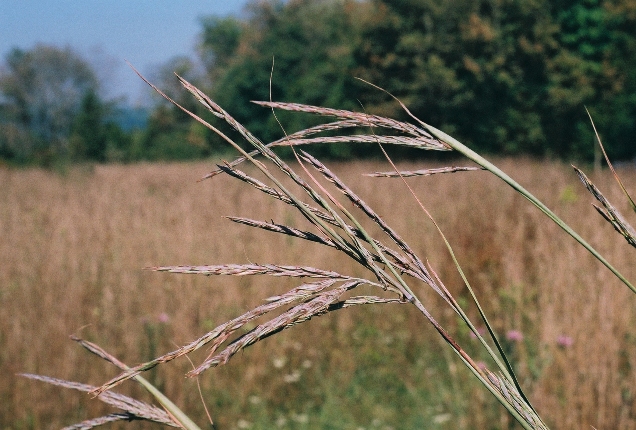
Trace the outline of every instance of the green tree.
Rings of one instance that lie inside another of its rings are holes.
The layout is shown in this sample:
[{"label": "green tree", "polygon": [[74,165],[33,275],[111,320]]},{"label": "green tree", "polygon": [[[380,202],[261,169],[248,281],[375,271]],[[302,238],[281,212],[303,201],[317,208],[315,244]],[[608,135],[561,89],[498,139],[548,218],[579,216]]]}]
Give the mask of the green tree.
[{"label": "green tree", "polygon": [[[564,157],[592,157],[593,135],[583,106],[588,106],[599,126],[611,135],[610,152],[616,157],[634,157],[636,150],[628,136],[634,129],[634,62],[636,58],[634,46],[634,7],[631,1],[570,0],[564,1],[531,0],[519,1],[500,0],[420,1],[401,0],[374,2],[376,19],[370,20],[356,55],[359,74],[386,88],[404,100],[416,115],[455,134],[479,149],[502,154],[528,153],[538,155],[552,154]],[[387,114],[400,115],[400,109],[393,101],[376,94],[367,99],[367,104],[378,106]]]},{"label": "green tree", "polygon": [[75,117],[70,136],[70,157],[76,160],[90,160],[102,162],[107,161],[126,161],[129,157],[131,136],[122,130],[122,128],[111,119],[112,113],[115,108],[112,104],[104,103],[94,91],[89,91],[83,98],[79,112]]},{"label": "green tree", "polygon": [[[4,64],[0,72],[0,96],[2,100],[4,114],[5,132],[10,128],[26,138],[19,139],[19,145],[27,146],[13,149],[26,156],[35,152],[47,157],[68,152],[68,140],[75,117],[81,108],[82,101],[88,92],[97,92],[98,84],[95,74],[87,62],[69,48],[60,48],[44,45],[39,45],[28,51],[14,49],[6,56]],[[5,136],[1,139],[5,142],[12,141]]]},{"label": "green tree", "polygon": [[[547,77],[546,58],[554,55],[556,26],[550,17],[548,1],[534,0],[515,2],[500,0],[481,1],[463,0],[454,2],[420,1],[374,1],[376,17],[366,29],[364,40],[356,54],[360,74],[387,89],[402,99],[416,115],[459,136],[464,140],[484,150],[506,153],[524,152],[541,153],[547,138],[537,107],[545,96]],[[385,113],[404,116],[398,105],[380,94],[371,94],[368,104],[381,106]]]},{"label": "green tree", "polygon": [[201,24],[203,28],[199,52],[202,59],[209,71],[215,71],[222,72],[229,64],[236,53],[243,33],[243,23],[233,16],[225,17],[209,16],[201,19]]},{"label": "green tree", "polygon": [[[185,159],[199,158],[210,154],[212,149],[209,140],[209,130],[192,120],[190,116],[157,94],[153,94],[155,103],[146,128],[141,134],[133,158],[154,160]],[[197,86],[205,88],[205,79],[195,60],[182,56],[172,58],[162,66],[158,70],[151,78],[154,84],[166,95],[183,107],[193,112],[203,115],[204,108],[184,89],[175,75],[175,73]]]},{"label": "green tree", "polygon": [[[386,94],[353,79],[358,76],[384,88],[400,98],[414,114],[456,136],[478,150],[504,154],[526,154],[572,158],[592,158],[594,136],[584,109],[587,105],[604,136],[611,156],[616,159],[636,156],[633,137],[636,133],[636,32],[636,10],[633,0],[404,0],[291,0],[286,2],[273,0],[250,3],[246,19],[210,17],[203,19],[199,54],[206,69],[206,78],[198,83],[234,116],[265,141],[282,137],[283,131],[271,112],[245,101],[270,99],[270,72],[275,58],[271,91],[273,99],[370,112],[404,119],[408,118],[397,102]],[[288,133],[312,125],[314,118],[282,112],[278,116]],[[368,154],[369,146],[358,148],[346,145],[325,147],[322,155],[345,157]],[[185,129],[175,111],[172,124]],[[166,112],[157,112],[157,118],[165,118]]]},{"label": "green tree", "polygon": [[89,91],[84,97],[82,101],[79,113],[77,114],[72,128],[71,145],[72,156],[81,159],[90,159],[100,161],[104,161],[107,147],[107,137],[105,132],[104,115],[104,108],[94,91]]},{"label": "green tree", "polygon": [[[319,1],[293,0],[286,2],[260,2],[249,5],[249,17],[242,23],[232,19],[207,18],[203,22],[203,36],[200,51],[204,57],[212,59],[207,65],[213,93],[216,100],[241,122],[263,139],[272,140],[284,134],[268,109],[244,102],[248,100],[268,100],[270,96],[270,71],[275,60],[271,90],[273,99],[300,102],[347,109],[361,109],[356,101],[355,84],[352,73],[354,66],[353,49],[359,43],[362,13],[365,4],[353,1],[323,0]],[[287,115],[283,112],[279,114],[288,133],[312,124],[313,119],[303,115]],[[346,156],[349,149],[345,146],[331,146],[323,149],[336,156]]]},{"label": "green tree", "polygon": [[604,70],[606,83],[602,104],[594,109],[595,118],[601,116],[601,125],[604,141],[611,156],[615,159],[633,158],[636,154],[636,148],[634,136],[636,136],[636,66],[636,31],[636,3],[632,0],[605,1],[600,5],[605,11],[604,17],[606,26],[609,30],[609,43],[603,55]]}]

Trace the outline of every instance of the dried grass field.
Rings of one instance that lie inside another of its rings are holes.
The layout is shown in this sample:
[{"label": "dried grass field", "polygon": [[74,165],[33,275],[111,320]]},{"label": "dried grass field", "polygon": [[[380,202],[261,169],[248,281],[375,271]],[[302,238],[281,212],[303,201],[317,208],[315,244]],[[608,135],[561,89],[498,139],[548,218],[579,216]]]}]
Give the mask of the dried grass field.
[{"label": "dried grass field", "polygon": [[[105,412],[100,403],[83,394],[20,378],[16,373],[31,372],[98,385],[119,373],[69,340],[71,333],[92,340],[131,366],[169,351],[292,286],[287,279],[248,277],[207,277],[150,272],[142,268],[157,265],[248,263],[302,264],[359,275],[360,268],[313,244],[235,224],[223,217],[234,215],[307,227],[289,208],[224,175],[199,183],[195,181],[213,168],[212,163],[79,166],[60,174],[34,169],[0,169],[0,428],[26,429],[59,428]],[[510,351],[523,386],[546,423],[554,428],[636,428],[636,298],[598,262],[521,197],[486,172],[464,172],[407,180],[446,234],[506,348]],[[199,379],[205,401],[219,429],[252,428],[363,429],[506,429],[514,426],[506,413],[445,346],[424,318],[409,307],[396,304],[355,308],[323,316],[250,347],[224,366],[206,371]],[[591,198],[568,165],[524,160],[499,160],[499,165],[561,216],[633,282],[636,278],[636,253],[590,206]],[[364,178],[361,174],[386,169],[386,165],[362,163],[326,163],[407,240],[415,251],[427,259],[458,300],[469,300],[451,260],[431,222],[421,213],[399,179]],[[183,377],[192,365],[184,359],[148,371],[148,377],[202,426],[206,419],[195,381]],[[422,292],[436,316],[468,350],[473,341],[452,312],[435,304],[439,297]],[[630,212],[608,171],[602,171],[593,181],[625,215]],[[636,190],[636,170],[625,168],[618,170],[629,190]],[[150,402],[143,390],[130,382],[117,389]],[[147,424],[132,423],[110,428],[150,428]],[[434,165],[403,163],[404,169]],[[196,363],[206,356],[203,351],[191,359]]]}]

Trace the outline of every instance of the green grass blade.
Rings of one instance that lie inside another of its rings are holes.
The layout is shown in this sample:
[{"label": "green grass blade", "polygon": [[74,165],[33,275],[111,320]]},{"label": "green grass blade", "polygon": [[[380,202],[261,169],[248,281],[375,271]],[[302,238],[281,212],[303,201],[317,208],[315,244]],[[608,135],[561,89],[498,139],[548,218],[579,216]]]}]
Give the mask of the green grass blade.
[{"label": "green grass blade", "polygon": [[141,376],[138,375],[133,378],[143,386],[183,427],[187,430],[201,430],[184,412],[152,384]]},{"label": "green grass blade", "polygon": [[454,149],[492,173],[504,181],[533,204],[587,250],[604,265],[633,292],[636,293],[636,288],[615,268],[597,251],[578,234],[538,199],[499,168],[449,135],[421,121],[419,122],[432,134],[437,138],[445,142]]}]

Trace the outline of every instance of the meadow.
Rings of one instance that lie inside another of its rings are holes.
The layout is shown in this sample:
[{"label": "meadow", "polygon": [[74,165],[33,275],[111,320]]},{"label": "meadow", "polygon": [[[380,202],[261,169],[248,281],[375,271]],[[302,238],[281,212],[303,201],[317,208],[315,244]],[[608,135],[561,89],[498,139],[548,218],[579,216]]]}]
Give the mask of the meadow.
[{"label": "meadow", "polygon": [[[306,227],[287,207],[224,175],[196,183],[215,166],[213,162],[78,166],[61,173],[35,169],[0,169],[0,421],[0,428],[24,429],[59,428],[102,413],[106,409],[90,396],[18,377],[16,373],[29,372],[100,385],[119,372],[68,340],[72,333],[97,343],[131,366],[175,348],[293,286],[287,279],[248,277],[205,277],[143,271],[148,266],[235,263],[301,264],[361,276],[361,268],[314,244],[232,223],[223,216],[242,216]],[[521,383],[539,413],[551,428],[636,428],[636,297],[596,260],[519,195],[486,172],[476,171],[407,179],[448,238],[514,364]],[[322,316],[251,346],[226,365],[201,374],[198,382],[217,429],[488,429],[517,428],[507,413],[455,357],[423,317],[410,307],[397,304],[354,308]],[[633,249],[590,206],[592,199],[567,163],[502,158],[497,164],[543,201],[593,245],[629,279],[636,280]],[[333,163],[326,163],[429,262],[453,294],[471,310],[467,294],[439,235],[398,179],[366,178],[362,174],[390,168],[379,162]],[[182,359],[150,370],[146,376],[203,427],[207,420],[195,380],[183,378],[193,365]],[[474,341],[455,315],[430,291],[418,291],[437,318],[468,351]],[[630,211],[608,170],[590,176],[606,196],[626,215]],[[629,190],[636,190],[636,170],[625,166],[618,171]],[[152,401],[132,381],[116,389]],[[424,161],[399,164],[404,169],[442,166]],[[149,424],[132,423],[110,428],[151,428]]]}]

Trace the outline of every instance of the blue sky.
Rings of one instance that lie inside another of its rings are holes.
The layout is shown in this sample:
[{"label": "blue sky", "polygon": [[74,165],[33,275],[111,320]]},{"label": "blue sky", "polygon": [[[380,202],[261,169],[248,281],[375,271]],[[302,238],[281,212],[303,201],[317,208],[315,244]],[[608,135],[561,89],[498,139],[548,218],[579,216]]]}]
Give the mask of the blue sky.
[{"label": "blue sky", "polygon": [[111,96],[126,95],[132,104],[142,99],[141,95],[144,87],[125,63],[125,59],[145,74],[151,73],[153,66],[157,66],[178,55],[193,55],[197,36],[201,28],[198,18],[209,15],[239,14],[248,0],[214,0],[202,1],[180,0],[1,0],[0,13],[0,56],[4,57],[14,47],[29,49],[39,42],[61,46],[70,46],[94,64],[100,64],[104,67],[101,73]]}]

